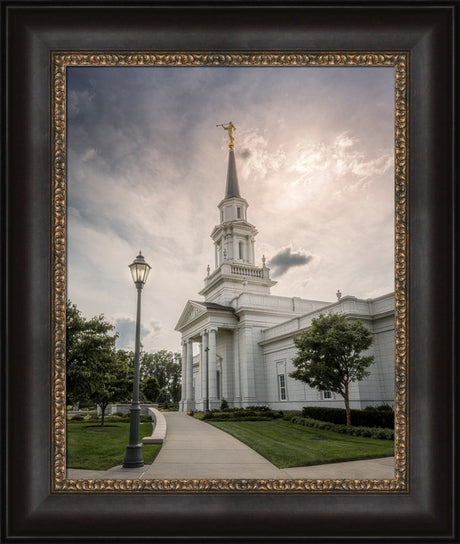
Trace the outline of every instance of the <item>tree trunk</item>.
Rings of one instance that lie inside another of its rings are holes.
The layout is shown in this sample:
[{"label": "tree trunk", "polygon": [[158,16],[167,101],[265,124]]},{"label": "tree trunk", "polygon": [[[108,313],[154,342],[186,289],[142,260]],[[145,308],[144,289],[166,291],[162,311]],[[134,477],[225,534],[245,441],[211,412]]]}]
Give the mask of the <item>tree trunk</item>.
[{"label": "tree trunk", "polygon": [[349,426],[351,425],[351,414],[349,402],[349,395],[348,384],[345,385],[345,390],[343,394],[344,402],[345,402],[346,416],[346,425]]},{"label": "tree trunk", "polygon": [[101,412],[102,410],[101,419],[101,424],[102,428],[104,426],[105,412],[106,407],[105,405],[101,405]]}]

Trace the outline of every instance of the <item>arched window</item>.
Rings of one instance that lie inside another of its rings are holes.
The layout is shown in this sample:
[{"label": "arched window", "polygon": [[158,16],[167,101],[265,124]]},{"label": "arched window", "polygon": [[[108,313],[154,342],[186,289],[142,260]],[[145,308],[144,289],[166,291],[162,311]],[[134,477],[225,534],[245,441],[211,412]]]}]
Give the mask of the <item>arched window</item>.
[{"label": "arched window", "polygon": [[237,207],[237,218],[240,219],[241,217],[241,208],[239,207]]}]

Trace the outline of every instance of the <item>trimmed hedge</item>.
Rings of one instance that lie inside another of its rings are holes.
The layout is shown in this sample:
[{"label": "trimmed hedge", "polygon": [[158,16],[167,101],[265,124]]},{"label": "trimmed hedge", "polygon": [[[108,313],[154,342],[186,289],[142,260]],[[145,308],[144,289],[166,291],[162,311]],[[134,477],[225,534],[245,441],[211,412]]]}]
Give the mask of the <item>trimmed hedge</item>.
[{"label": "trimmed hedge", "polygon": [[[394,429],[394,414],[393,410],[370,410],[366,409],[362,410],[351,409],[351,422],[353,426],[372,427],[377,427],[389,429]],[[302,411],[302,417],[307,418],[334,423],[335,424],[346,425],[346,412],[345,408],[309,407],[304,407]]]},{"label": "trimmed hedge", "polygon": [[283,412],[272,410],[266,407],[249,407],[245,409],[234,409],[226,411],[220,411],[216,410],[205,413],[202,419],[204,420],[227,421],[247,421],[268,420],[282,418],[283,416]]},{"label": "trimmed hedge", "polygon": [[382,428],[358,426],[348,426],[341,424],[336,424],[324,421],[316,420],[311,418],[293,417],[291,420],[292,423],[299,424],[308,427],[345,434],[365,437],[377,439],[394,440],[394,430],[387,428]]}]

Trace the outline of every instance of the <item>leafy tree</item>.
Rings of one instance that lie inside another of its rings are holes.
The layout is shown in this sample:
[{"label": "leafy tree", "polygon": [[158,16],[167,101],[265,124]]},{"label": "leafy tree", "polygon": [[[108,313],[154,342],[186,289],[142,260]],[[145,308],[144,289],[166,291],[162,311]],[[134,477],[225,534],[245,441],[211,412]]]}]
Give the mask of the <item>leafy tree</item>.
[{"label": "leafy tree", "polygon": [[143,381],[142,388],[145,398],[151,402],[156,402],[160,389],[157,378],[152,376],[147,378]]},{"label": "leafy tree", "polygon": [[167,350],[161,350],[155,353],[142,353],[140,363],[140,370],[141,380],[143,381],[150,377],[156,377],[162,397],[176,402],[180,401],[181,391],[181,364],[176,362],[177,354]]},{"label": "leafy tree", "polygon": [[361,352],[369,348],[373,341],[372,333],[359,321],[348,321],[344,315],[337,314],[320,315],[313,320],[310,328],[293,340],[298,350],[297,357],[292,360],[296,370],[289,375],[321,391],[329,390],[342,396],[345,404],[347,420],[347,425],[351,425],[351,415],[349,401],[349,387],[350,383],[362,380],[371,373],[366,369],[374,362],[374,356],[360,356]]},{"label": "leafy tree", "polygon": [[162,388],[159,392],[157,399],[157,402],[160,404],[164,405],[169,403],[171,399],[169,393],[169,392],[166,388]]},{"label": "leafy tree", "polygon": [[102,368],[101,366],[98,378],[99,386],[93,390],[90,396],[90,400],[98,404],[102,411],[101,426],[104,426],[105,411],[107,406],[112,402],[129,400],[132,393],[132,372],[131,368],[118,358],[116,353],[113,353],[111,357]]},{"label": "leafy tree", "polygon": [[123,362],[123,364],[130,368],[131,370],[131,375],[132,373],[131,379],[132,381],[134,370],[134,354],[132,351],[122,350],[124,349],[120,349],[118,350],[117,351],[117,356],[119,360]]},{"label": "leafy tree", "polygon": [[93,402],[100,406],[102,413],[102,426],[104,423],[105,409],[110,402],[125,400],[129,398],[131,386],[130,369],[125,358],[115,350],[115,342],[118,335],[114,332],[114,326],[105,320],[103,314],[89,319],[84,318],[76,306],[68,300],[66,318],[66,369],[67,383],[66,381],[68,403],[83,401]]}]

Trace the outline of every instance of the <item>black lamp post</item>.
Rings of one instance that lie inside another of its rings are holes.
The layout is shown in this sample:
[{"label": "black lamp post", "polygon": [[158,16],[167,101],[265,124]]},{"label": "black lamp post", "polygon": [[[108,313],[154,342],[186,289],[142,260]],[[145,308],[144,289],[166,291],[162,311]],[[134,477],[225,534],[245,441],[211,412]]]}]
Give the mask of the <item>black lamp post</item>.
[{"label": "black lamp post", "polygon": [[139,442],[140,418],[139,389],[139,365],[140,343],[141,299],[141,295],[142,289],[148,277],[151,267],[145,260],[140,251],[138,255],[129,267],[137,290],[137,310],[135,340],[134,366],[133,395],[130,411],[130,429],[129,440],[123,464],[124,468],[134,468],[144,466],[144,461],[142,456],[141,445]]}]

